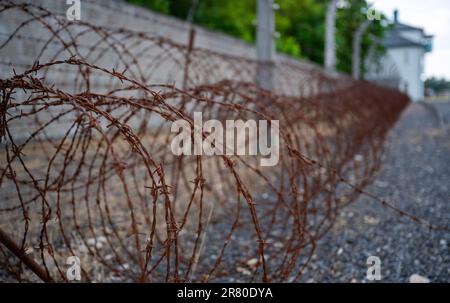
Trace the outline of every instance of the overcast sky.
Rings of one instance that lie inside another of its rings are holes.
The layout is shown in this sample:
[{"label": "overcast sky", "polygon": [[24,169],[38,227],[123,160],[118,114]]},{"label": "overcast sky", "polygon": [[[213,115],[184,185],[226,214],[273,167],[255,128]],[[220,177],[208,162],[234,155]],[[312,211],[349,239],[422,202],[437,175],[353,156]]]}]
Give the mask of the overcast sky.
[{"label": "overcast sky", "polygon": [[426,33],[434,35],[433,44],[433,52],[426,54],[425,65],[425,73],[426,77],[432,76],[445,77],[450,79],[450,0],[370,0],[369,2],[373,3],[375,8],[381,11],[387,16],[392,19],[394,9],[398,9],[400,22],[424,28]]}]

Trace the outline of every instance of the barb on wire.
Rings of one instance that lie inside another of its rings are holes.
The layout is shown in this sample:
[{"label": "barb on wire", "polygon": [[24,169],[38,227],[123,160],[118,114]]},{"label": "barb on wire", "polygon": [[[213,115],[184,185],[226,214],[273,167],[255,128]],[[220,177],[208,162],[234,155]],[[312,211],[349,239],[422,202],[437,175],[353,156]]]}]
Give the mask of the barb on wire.
[{"label": "barb on wire", "polygon": [[[340,209],[352,202],[361,194],[366,194],[395,211],[431,228],[429,224],[396,208],[384,200],[363,190],[373,180],[382,160],[384,138],[409,101],[404,94],[343,76],[331,77],[318,68],[307,65],[281,62],[274,67],[274,92],[265,91],[254,84],[257,63],[247,58],[235,57],[176,43],[166,38],[130,30],[95,26],[85,22],[71,23],[41,7],[30,4],[14,4],[6,1],[0,3],[0,15],[19,10],[25,20],[10,36],[0,42],[0,49],[30,37],[31,26],[48,31],[33,40],[39,50],[32,62],[12,62],[14,73],[0,79],[0,135],[1,139],[0,194],[0,272],[12,280],[29,281],[67,281],[67,256],[79,256],[83,281],[223,281],[225,277],[244,273],[250,281],[297,281],[311,258],[318,240],[333,224]],[[175,156],[170,152],[171,122],[181,118],[192,124],[194,112],[202,112],[204,119],[280,120],[280,162],[275,167],[259,167],[257,156]]]}]

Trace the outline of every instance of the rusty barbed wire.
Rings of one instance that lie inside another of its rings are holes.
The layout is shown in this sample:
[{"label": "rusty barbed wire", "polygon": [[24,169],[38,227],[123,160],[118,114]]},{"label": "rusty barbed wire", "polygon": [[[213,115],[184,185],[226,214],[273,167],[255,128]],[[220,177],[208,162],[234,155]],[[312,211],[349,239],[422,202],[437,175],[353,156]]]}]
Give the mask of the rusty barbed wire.
[{"label": "rusty barbed wire", "polygon": [[[78,256],[81,261],[82,278],[86,281],[138,281],[142,282],[225,281],[227,277],[241,275],[249,281],[298,281],[312,256],[318,239],[332,226],[340,209],[364,193],[394,211],[432,229],[436,227],[397,208],[391,203],[364,190],[373,180],[381,164],[385,137],[409,101],[404,94],[343,76],[330,76],[315,66],[280,62],[274,66],[274,92],[265,91],[254,84],[258,65],[256,61],[200,49],[143,32],[95,26],[82,21],[74,23],[39,6],[2,1],[0,5],[0,15],[20,10],[25,20],[11,35],[1,40],[0,50],[19,40],[30,38],[30,27],[39,27],[49,33],[33,39],[39,52],[32,65],[1,62],[3,66],[13,66],[13,74],[0,80],[1,99],[0,124],[1,155],[0,178],[0,275],[8,280],[27,281],[66,281],[67,256]],[[257,156],[175,156],[170,152],[171,122],[181,118],[193,125],[193,112],[202,112],[204,119],[280,120],[280,163],[273,167],[259,167]]]}]

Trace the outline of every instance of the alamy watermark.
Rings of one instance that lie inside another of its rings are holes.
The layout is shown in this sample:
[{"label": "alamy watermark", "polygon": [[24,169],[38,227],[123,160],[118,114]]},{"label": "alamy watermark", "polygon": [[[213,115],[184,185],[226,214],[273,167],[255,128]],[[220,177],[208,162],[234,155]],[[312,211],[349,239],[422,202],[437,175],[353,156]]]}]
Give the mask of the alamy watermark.
[{"label": "alamy watermark", "polygon": [[81,1],[79,0],[66,0],[66,4],[69,5],[70,5],[66,12],[66,16],[69,21],[77,21],[81,20]]},{"label": "alamy watermark", "polygon": [[375,8],[371,7],[367,9],[366,16],[369,21],[373,21],[375,20],[380,21],[381,19],[381,12],[376,10]]},{"label": "alamy watermark", "polygon": [[375,256],[369,256],[366,262],[369,267],[367,270],[366,277],[368,280],[373,281],[377,280],[377,281],[381,280],[381,261],[379,257]]},{"label": "alamy watermark", "polygon": [[279,120],[260,120],[258,124],[255,120],[226,120],[225,125],[225,129],[220,120],[208,120],[204,122],[201,112],[194,112],[193,130],[189,121],[183,120],[178,120],[174,121],[171,127],[171,132],[178,134],[172,139],[171,148],[173,155],[205,155],[209,156],[216,155],[259,155],[263,156],[260,160],[260,166],[273,166],[277,164],[279,160]]},{"label": "alamy watermark", "polygon": [[66,263],[69,267],[66,272],[66,277],[68,281],[80,281],[81,279],[81,264],[80,259],[76,256],[71,256],[67,258]]}]

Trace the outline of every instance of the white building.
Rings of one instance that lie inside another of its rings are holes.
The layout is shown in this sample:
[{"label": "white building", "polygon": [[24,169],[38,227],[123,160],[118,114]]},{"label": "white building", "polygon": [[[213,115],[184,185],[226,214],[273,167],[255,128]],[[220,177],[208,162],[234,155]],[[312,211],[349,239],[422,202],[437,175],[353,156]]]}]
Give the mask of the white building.
[{"label": "white building", "polygon": [[[398,11],[394,11],[394,22],[392,25],[392,29],[388,31],[382,43],[386,49],[386,53],[381,59],[378,64],[367,64],[367,69],[365,78],[383,85],[396,88],[408,94],[412,101],[419,101],[424,99],[424,81],[423,77],[424,69],[424,58],[426,53],[431,51],[431,46],[432,36],[424,34],[424,29],[400,23],[398,17]],[[367,62],[373,62],[371,59]]]}]

